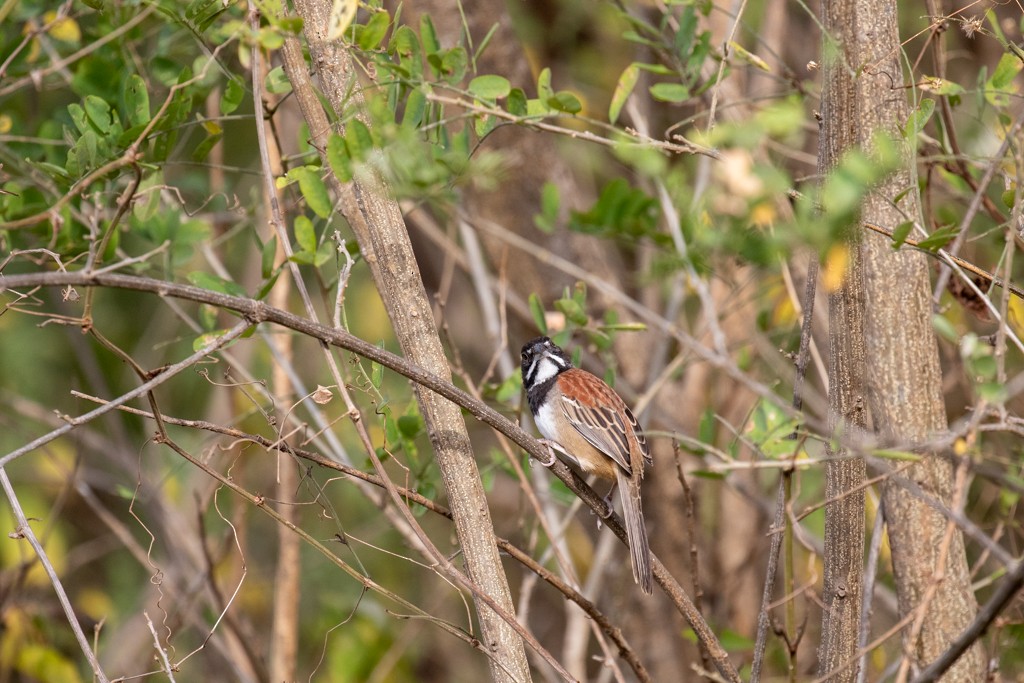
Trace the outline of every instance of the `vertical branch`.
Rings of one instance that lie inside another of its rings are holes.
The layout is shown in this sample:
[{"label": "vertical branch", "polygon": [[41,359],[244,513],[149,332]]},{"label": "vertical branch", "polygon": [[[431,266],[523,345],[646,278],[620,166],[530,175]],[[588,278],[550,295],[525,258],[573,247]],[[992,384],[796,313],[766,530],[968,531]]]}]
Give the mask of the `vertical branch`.
[{"label": "vertical branch", "polygon": [[[865,235],[864,250],[866,311],[864,321],[865,346],[871,361],[868,378],[868,395],[873,423],[881,444],[924,444],[948,428],[937,341],[931,324],[933,313],[929,266],[923,253],[907,249],[893,250],[888,239],[874,233]],[[946,516],[892,479],[883,487],[883,500],[901,616],[922,609],[920,628],[903,630],[914,669],[926,665],[949,647],[952,637],[970,624],[977,610],[961,529],[949,527]],[[918,220],[919,209],[914,159],[915,139],[904,140],[900,130],[909,116],[906,81],[913,82],[914,73],[904,77],[898,58],[901,52],[897,21],[897,3],[892,0],[857,0],[856,39],[843,46],[848,63],[861,70],[851,84],[858,104],[854,123],[858,145],[872,153],[875,139],[881,134],[895,141],[903,155],[901,167],[874,186],[863,202],[863,220],[872,224],[896,225],[909,216]],[[952,463],[933,454],[911,467],[909,478],[948,508],[956,498]],[[948,681],[981,681],[986,677],[985,653],[977,646],[970,649],[947,674]],[[977,212],[980,201],[977,192],[967,212]],[[936,586],[935,575],[944,577]]]},{"label": "vertical branch", "polygon": [[[294,680],[299,640],[299,606],[301,591],[301,539],[288,528],[298,522],[298,509],[294,503],[299,481],[298,471],[289,458],[278,452],[278,473],[276,485],[276,498],[279,504],[279,514],[288,524],[277,525],[277,564],[274,580],[274,594],[270,641],[269,679],[275,681]],[[273,178],[283,173],[279,149],[275,140],[266,135],[264,116],[265,106],[262,95],[262,83],[267,70],[258,41],[253,43],[251,62],[254,104],[264,186],[263,196],[267,214],[271,217],[272,235],[286,236],[279,208],[281,204]],[[272,365],[271,389],[276,405],[287,405],[292,388],[283,363],[277,362]],[[288,278],[280,278],[269,294],[268,303],[272,306],[285,309],[291,289]],[[276,340],[279,354],[290,360],[292,355],[292,336],[284,335]],[[285,240],[278,238],[275,262],[285,257]],[[251,18],[254,31],[258,29],[258,19],[254,13]],[[297,277],[297,270],[293,268],[292,273]]]},{"label": "vertical branch", "polygon": [[[823,612],[822,632],[818,650],[818,676],[825,676],[849,661],[856,661],[860,598],[862,588],[865,496],[861,485],[866,474],[863,458],[853,457],[843,444],[858,438],[866,427],[866,355],[863,334],[865,300],[862,249],[853,231],[844,271],[827,279],[841,284],[829,294],[829,431],[833,438],[827,449],[825,497],[829,501],[825,509]],[[849,53],[857,36],[856,13],[854,0],[828,0],[823,5],[823,54],[832,55],[824,64],[822,91],[822,121],[819,143],[818,172],[824,175],[837,163],[843,153],[856,144],[855,125],[857,102],[853,81],[855,64]],[[852,681],[857,677],[857,666],[841,669],[831,680]],[[843,268],[830,259],[828,269]]]},{"label": "vertical branch", "polygon": [[[352,228],[369,266],[403,352],[410,360],[443,379],[450,380],[451,372],[436,330],[430,306],[399,207],[382,178],[372,176],[341,184],[332,176],[332,185],[338,194],[341,211]],[[490,514],[465,422],[458,406],[416,384],[415,391],[448,496],[469,578],[507,614],[513,614],[512,596],[498,554]],[[331,3],[321,0],[296,0],[295,7],[304,20],[304,32],[324,95],[340,119],[350,111],[361,117],[366,116],[351,59],[344,44],[326,37]],[[522,638],[500,614],[482,602],[477,603],[484,643],[490,654],[491,676],[494,681],[529,681],[530,673]],[[322,109],[311,92],[298,98],[318,148],[324,153],[329,129],[322,125]],[[306,65],[286,52],[287,72],[297,92]]]},{"label": "vertical branch", "polygon": [[58,598],[81,650],[89,661],[97,680],[101,683],[108,683],[109,681],[102,669],[80,626],[78,618],[58,576],[42,545],[35,535],[22,508],[13,486],[4,468],[0,465],[0,486],[4,491],[18,524],[16,530],[11,534],[11,538],[23,538],[29,541],[56,592]]}]

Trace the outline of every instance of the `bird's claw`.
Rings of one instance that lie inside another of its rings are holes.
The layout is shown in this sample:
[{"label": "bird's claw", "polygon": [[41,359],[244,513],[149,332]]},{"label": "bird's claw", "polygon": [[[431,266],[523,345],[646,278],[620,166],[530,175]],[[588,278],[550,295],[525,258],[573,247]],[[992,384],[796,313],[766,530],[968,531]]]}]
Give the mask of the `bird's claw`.
[{"label": "bird's claw", "polygon": [[536,459],[543,467],[548,468],[552,467],[558,458],[555,454],[553,442],[546,439],[540,439],[539,442],[546,447],[549,456],[548,460]]}]

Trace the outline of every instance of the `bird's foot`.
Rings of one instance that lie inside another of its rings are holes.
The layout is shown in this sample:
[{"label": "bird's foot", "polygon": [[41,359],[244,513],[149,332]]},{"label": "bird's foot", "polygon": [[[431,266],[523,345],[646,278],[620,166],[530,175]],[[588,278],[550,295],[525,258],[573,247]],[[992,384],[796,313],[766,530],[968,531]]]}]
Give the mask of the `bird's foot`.
[{"label": "bird's foot", "polygon": [[539,439],[538,441],[547,448],[549,458],[546,460],[537,460],[543,467],[550,468],[556,461],[557,457],[555,453],[555,449],[557,446],[556,442],[546,439]]},{"label": "bird's foot", "polygon": [[598,516],[597,525],[599,531],[603,525],[602,521],[611,517],[614,513],[613,501],[612,497],[615,491],[614,485],[609,491],[606,496],[602,499],[606,507],[606,511],[603,515],[595,513]]}]

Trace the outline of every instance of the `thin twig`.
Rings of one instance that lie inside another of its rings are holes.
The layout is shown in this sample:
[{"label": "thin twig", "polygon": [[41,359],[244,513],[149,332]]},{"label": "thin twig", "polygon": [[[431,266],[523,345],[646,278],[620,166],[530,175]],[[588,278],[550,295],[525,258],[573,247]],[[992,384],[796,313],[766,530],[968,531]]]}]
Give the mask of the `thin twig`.
[{"label": "thin twig", "polygon": [[157,632],[153,623],[149,616],[147,611],[143,612],[148,627],[152,635],[155,648],[159,654],[163,667],[164,671],[172,683],[174,683],[175,679],[173,674],[173,670],[165,649],[161,644]]},{"label": "thin twig", "polygon": [[[53,286],[68,285],[117,287],[157,293],[209,304],[241,313],[254,322],[273,322],[329,344],[347,349],[399,373],[467,409],[476,417],[509,437],[539,462],[548,462],[548,450],[530,435],[489,406],[447,382],[400,357],[354,336],[346,330],[331,328],[253,300],[219,293],[192,286],[145,278],[117,274],[61,273],[48,272],[0,277],[0,290],[30,286]],[[709,650],[716,667],[728,680],[739,681],[739,676],[720,642],[679,584],[657,557],[652,555],[652,566],[654,577]],[[557,460],[549,469],[589,507],[602,517],[609,512],[602,498],[565,464]],[[613,514],[605,519],[605,524],[622,542],[628,542],[620,515]],[[0,465],[24,454],[28,449],[21,449],[0,459]]]},{"label": "thin twig", "polygon": [[23,538],[29,541],[48,577],[57,595],[69,624],[81,649],[89,661],[95,675],[100,683],[110,683],[102,669],[80,626],[78,618],[64,589],[57,573],[49,559],[44,548],[35,535],[21,506],[20,502],[4,468],[0,465],[0,483],[5,493],[17,522],[17,527],[11,535],[12,538]]},{"label": "thin twig", "polygon": [[857,646],[862,655],[857,670],[856,683],[865,683],[868,651],[867,643],[870,632],[870,622],[872,614],[872,603],[884,528],[884,516],[881,502],[875,511],[875,517],[865,571],[862,592],[862,600],[860,621]]},{"label": "thin twig", "polygon": [[[948,259],[961,268],[984,279],[994,285],[1002,288],[1006,288],[1017,297],[1024,299],[1024,291],[1012,283],[1008,283],[991,273],[965,260],[946,252],[945,254]],[[881,226],[865,222],[864,227],[893,239],[893,232]],[[908,237],[904,242],[909,246],[918,248],[919,242]],[[926,253],[933,254],[930,250],[922,249]]]},{"label": "thin twig", "polygon": [[[758,616],[758,623],[751,677],[751,683],[759,683],[764,657],[769,621],[768,608],[773,592],[783,535],[777,532],[783,529],[786,523],[785,510],[787,504],[786,495],[786,484],[784,478],[780,478],[776,497],[774,514],[769,555],[761,606]],[[802,411],[803,403],[803,386],[807,369],[812,336],[814,308],[818,275],[818,262],[816,258],[810,258],[805,286],[804,316],[801,328],[801,338],[796,363],[796,370],[793,393],[793,406],[796,411]]]},{"label": "thin twig", "polygon": [[123,394],[109,403],[77,417],[66,417],[66,424],[0,457],[0,469],[12,461],[44,445],[82,425],[87,423],[109,412],[119,406],[150,391],[182,371],[193,366],[206,356],[241,336],[253,323],[244,319],[224,334],[211,341],[198,351],[179,362],[169,366],[152,379]]}]

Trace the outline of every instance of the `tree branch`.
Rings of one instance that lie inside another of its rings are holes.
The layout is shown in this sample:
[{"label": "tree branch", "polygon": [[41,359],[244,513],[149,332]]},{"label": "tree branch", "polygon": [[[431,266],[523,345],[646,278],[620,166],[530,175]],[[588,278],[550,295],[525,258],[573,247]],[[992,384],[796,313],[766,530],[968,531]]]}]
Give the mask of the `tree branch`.
[{"label": "tree branch", "polygon": [[[520,427],[483,402],[407,360],[356,337],[344,329],[327,327],[255,300],[232,296],[192,286],[121,274],[98,274],[79,271],[0,275],[0,291],[47,286],[109,287],[151,292],[162,296],[188,300],[234,311],[255,323],[268,322],[288,328],[331,345],[351,351],[400,374],[452,401],[509,438],[540,463],[549,460],[548,450]],[[726,651],[682,588],[657,557],[652,554],[652,570],[656,580],[708,650],[719,672],[729,681],[741,681]],[[621,517],[609,511],[603,499],[566,465],[557,460],[549,469],[591,509],[604,519],[604,523],[624,544],[627,540]],[[0,459],[0,466],[31,449],[24,448]]]}]

